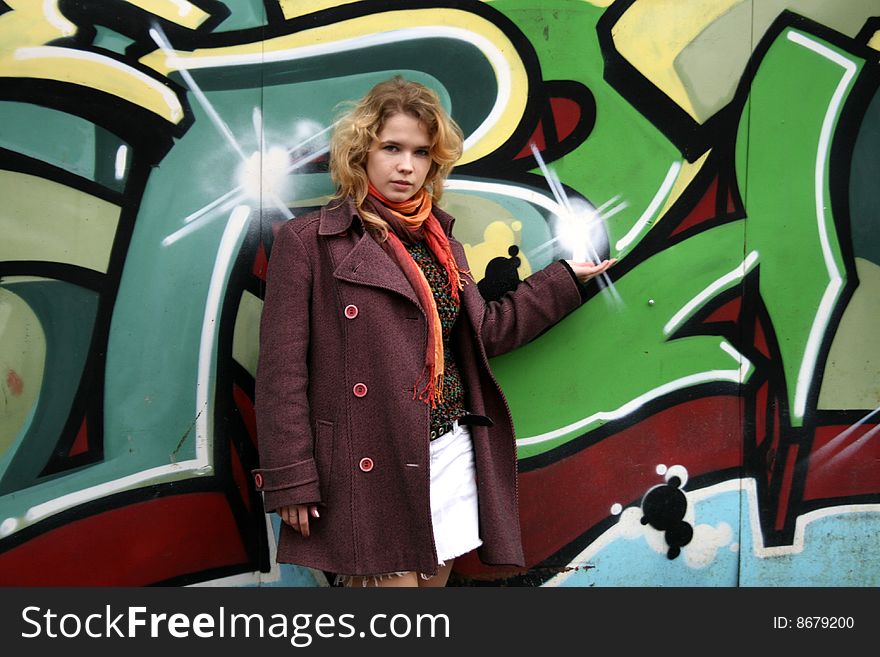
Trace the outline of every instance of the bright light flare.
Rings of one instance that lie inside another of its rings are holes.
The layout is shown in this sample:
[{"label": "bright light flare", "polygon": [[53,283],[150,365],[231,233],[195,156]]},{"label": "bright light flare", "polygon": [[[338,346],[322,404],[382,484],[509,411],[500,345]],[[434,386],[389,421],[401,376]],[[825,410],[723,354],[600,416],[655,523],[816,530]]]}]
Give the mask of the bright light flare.
[{"label": "bright light flare", "polygon": [[287,178],[287,174],[290,160],[287,149],[277,146],[269,147],[264,153],[255,152],[239,165],[236,175],[236,179],[242,191],[246,197],[262,204],[266,201],[274,205],[274,199],[283,197],[282,191]]},{"label": "bright light flare", "polygon": [[607,251],[608,245],[607,232],[596,209],[585,200],[578,198],[568,199],[565,215],[557,218],[552,229],[559,238],[559,242],[563,249],[571,252],[571,259],[578,261],[584,261],[601,262],[599,254]]},{"label": "bright light flare", "polygon": [[[604,220],[619,210],[614,209],[602,215],[602,210],[607,206],[614,203],[618,196],[610,200],[599,209],[594,208],[591,204],[580,198],[570,199],[565,191],[557,174],[548,168],[536,144],[531,143],[530,148],[551,192],[562,211],[556,215],[555,238],[571,251],[573,261],[589,261],[595,264],[601,263],[602,259],[599,254],[608,251],[608,240]],[[596,278],[600,286],[608,289],[610,297],[615,304],[622,305],[622,300],[607,272],[603,272]]]}]

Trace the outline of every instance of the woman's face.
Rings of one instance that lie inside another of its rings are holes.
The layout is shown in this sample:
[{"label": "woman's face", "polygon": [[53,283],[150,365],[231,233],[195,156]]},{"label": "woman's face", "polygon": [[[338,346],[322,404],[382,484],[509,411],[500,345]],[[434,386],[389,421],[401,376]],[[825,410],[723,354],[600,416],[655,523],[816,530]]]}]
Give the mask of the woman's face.
[{"label": "woman's face", "polygon": [[399,202],[408,200],[422,188],[432,163],[430,152],[431,139],[423,123],[409,114],[395,113],[388,118],[367,155],[366,170],[369,180],[376,189],[390,201]]}]

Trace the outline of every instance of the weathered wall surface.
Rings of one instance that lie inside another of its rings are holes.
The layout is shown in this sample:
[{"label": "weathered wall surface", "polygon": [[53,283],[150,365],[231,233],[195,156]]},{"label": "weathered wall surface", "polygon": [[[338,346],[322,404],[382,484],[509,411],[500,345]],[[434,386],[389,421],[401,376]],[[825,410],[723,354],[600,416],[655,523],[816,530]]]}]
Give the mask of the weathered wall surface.
[{"label": "weathered wall surface", "polygon": [[397,72],[437,88],[466,133],[466,151],[444,197],[483,290],[495,295],[558,257],[614,256],[621,260],[583,308],[530,344],[493,362],[518,428],[522,525],[529,567],[523,574],[487,570],[471,557],[458,560],[454,582],[534,585],[880,585],[876,537],[880,527],[880,331],[880,125],[878,0],[831,3],[814,0],[387,2],[340,0],[3,0],[0,14],[0,585],[197,583],[325,585],[324,573],[273,565],[274,533],[247,473],[256,461],[252,382],[266,262],[278,224],[322,203],[332,190],[326,170],[326,138],[339,104]]}]

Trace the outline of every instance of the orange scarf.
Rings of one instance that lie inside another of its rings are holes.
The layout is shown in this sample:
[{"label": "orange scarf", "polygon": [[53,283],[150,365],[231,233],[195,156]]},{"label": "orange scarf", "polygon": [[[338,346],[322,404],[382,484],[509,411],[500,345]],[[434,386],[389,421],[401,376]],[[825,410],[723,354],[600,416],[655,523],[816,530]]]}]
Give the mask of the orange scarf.
[{"label": "orange scarf", "polygon": [[[389,229],[387,238],[382,246],[397,263],[412,286],[428,318],[428,335],[424,369],[414,386],[413,397],[435,406],[442,399],[443,387],[444,356],[442,334],[442,327],[433,293],[424,274],[394,231]],[[388,222],[388,214],[397,220],[397,224],[414,233],[421,231],[426,245],[431,253],[446,271],[448,276],[448,289],[455,302],[459,303],[459,291],[464,285],[449,244],[449,240],[432,211],[432,200],[430,194],[423,188],[410,199],[399,203],[388,200],[370,183],[367,206]],[[418,390],[420,384],[425,377],[427,381],[422,390]]]}]

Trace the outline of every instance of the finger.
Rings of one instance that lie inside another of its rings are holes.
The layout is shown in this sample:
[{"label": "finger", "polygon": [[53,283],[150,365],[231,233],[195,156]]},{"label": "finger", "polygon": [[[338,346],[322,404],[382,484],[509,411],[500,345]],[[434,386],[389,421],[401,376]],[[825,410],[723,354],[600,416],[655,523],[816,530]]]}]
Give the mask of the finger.
[{"label": "finger", "polygon": [[298,506],[296,510],[298,517],[298,522],[301,533],[305,537],[309,536],[309,531],[308,506]]},{"label": "finger", "polygon": [[300,531],[300,527],[299,520],[295,507],[285,507],[285,514],[283,517],[284,521],[295,531]]},{"label": "finger", "polygon": [[310,514],[315,518],[320,518],[320,514],[319,514],[317,506],[313,505],[311,505],[309,511],[310,509]]}]

